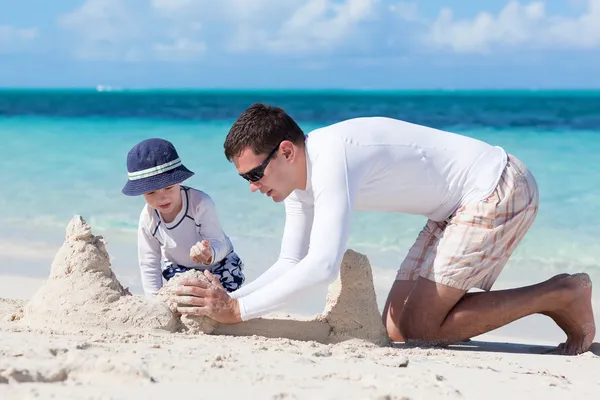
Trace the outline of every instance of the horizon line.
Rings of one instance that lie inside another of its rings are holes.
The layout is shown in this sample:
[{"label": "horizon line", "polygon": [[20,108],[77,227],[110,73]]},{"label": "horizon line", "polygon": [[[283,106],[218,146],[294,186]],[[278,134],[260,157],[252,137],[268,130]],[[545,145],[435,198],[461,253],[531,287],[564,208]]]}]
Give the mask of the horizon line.
[{"label": "horizon line", "polygon": [[249,87],[245,88],[223,87],[125,87],[106,85],[62,87],[64,86],[21,86],[13,87],[0,85],[0,92],[15,91],[85,91],[103,93],[136,92],[161,91],[166,92],[234,92],[240,93],[247,92],[362,92],[396,93],[425,92],[528,92],[534,93],[539,92],[600,92],[600,87],[576,88],[563,88],[501,87],[477,88],[375,88],[311,87],[304,88],[292,87]]}]

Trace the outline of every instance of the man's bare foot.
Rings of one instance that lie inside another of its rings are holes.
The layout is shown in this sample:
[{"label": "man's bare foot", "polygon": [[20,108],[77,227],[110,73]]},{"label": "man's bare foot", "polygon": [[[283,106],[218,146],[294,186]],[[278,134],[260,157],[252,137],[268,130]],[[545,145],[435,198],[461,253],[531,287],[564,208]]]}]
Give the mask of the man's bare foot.
[{"label": "man's bare foot", "polygon": [[567,338],[566,342],[559,345],[554,353],[569,355],[573,355],[580,354],[587,351],[593,342],[595,334],[595,324],[591,301],[592,289],[592,283],[588,274],[584,273],[580,273],[572,275],[562,274],[549,280],[548,284],[556,285],[556,292],[559,297],[552,310],[543,314],[552,318],[557,324],[566,334]]}]

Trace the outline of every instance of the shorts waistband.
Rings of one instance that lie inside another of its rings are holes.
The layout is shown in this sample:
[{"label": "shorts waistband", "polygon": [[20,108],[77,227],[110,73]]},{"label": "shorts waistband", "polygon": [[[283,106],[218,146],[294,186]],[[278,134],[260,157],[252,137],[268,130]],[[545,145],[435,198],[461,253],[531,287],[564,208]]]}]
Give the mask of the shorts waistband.
[{"label": "shorts waistband", "polygon": [[507,168],[513,169],[517,174],[518,175],[526,175],[530,172],[526,165],[519,159],[513,155],[511,154],[507,154],[508,158],[507,163]]}]

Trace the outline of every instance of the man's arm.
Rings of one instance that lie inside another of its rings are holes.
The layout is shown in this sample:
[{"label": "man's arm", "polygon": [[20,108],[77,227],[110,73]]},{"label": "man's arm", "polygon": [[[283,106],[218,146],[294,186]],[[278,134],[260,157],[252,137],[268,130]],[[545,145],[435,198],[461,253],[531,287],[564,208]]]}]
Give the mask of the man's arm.
[{"label": "man's arm", "polygon": [[230,294],[231,297],[236,299],[247,295],[262,287],[266,284],[276,279],[297,265],[300,260],[305,257],[308,251],[309,245],[310,234],[313,221],[313,206],[300,202],[293,192],[285,201],[286,218],[280,253],[277,262],[256,279]]},{"label": "man's arm", "polygon": [[315,288],[326,286],[337,278],[341,261],[345,250],[350,228],[350,220],[353,208],[354,184],[348,177],[344,147],[340,141],[327,146],[331,151],[331,157],[320,160],[319,166],[313,165],[312,182],[315,201],[313,222],[310,237],[310,245],[308,253],[297,265],[275,279],[245,296],[238,298],[241,319],[245,320],[260,317],[308,294]]}]

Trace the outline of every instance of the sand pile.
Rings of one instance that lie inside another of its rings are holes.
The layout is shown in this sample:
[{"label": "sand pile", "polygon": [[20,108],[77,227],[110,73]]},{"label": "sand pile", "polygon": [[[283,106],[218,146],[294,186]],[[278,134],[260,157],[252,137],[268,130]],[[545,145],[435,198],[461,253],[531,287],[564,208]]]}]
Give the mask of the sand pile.
[{"label": "sand pile", "polygon": [[192,334],[202,333],[211,334],[219,324],[218,322],[208,317],[202,316],[192,316],[185,314],[182,315],[177,312],[177,303],[174,301],[172,296],[180,281],[186,278],[197,278],[209,284],[211,284],[201,270],[191,270],[181,274],[177,274],[164,285],[159,291],[157,298],[160,301],[168,305],[173,314],[179,318],[181,322],[181,328]]},{"label": "sand pile", "polygon": [[315,320],[260,318],[233,325],[222,325],[207,317],[192,317],[178,313],[172,295],[179,282],[186,277],[194,277],[208,281],[201,271],[192,270],[175,276],[164,285],[155,300],[133,295],[121,285],[110,267],[110,260],[102,237],[93,235],[90,227],[79,215],[72,219],[67,228],[66,239],[53,261],[49,278],[45,283],[12,319],[28,326],[61,330],[81,330],[98,329],[139,332],[149,330],[183,331],[192,334],[204,333],[208,334],[242,336],[259,336],[334,343],[351,339],[358,339],[378,345],[386,345],[390,343],[382,323],[376,300],[370,264],[366,256],[350,250],[345,253],[339,278],[330,285],[325,310]]},{"label": "sand pile", "polygon": [[[378,310],[370,263],[366,256],[351,250],[347,250],[342,261],[340,275],[329,287],[325,309],[315,320],[298,320],[286,318],[259,318],[233,325],[222,325],[207,317],[197,317],[181,316],[182,325],[191,333],[209,333],[222,335],[245,336],[257,335],[272,338],[286,338],[300,340],[312,340],[324,343],[335,343],[353,339],[360,339],[381,346],[388,345],[390,341],[381,320],[381,316]],[[177,275],[164,286],[159,293],[160,298],[170,306],[173,312],[177,314],[176,304],[169,298],[178,282],[187,277],[194,277],[209,282],[202,272],[193,270]]]},{"label": "sand pile", "polygon": [[68,225],[66,231],[66,239],[53,260],[50,275],[45,283],[25,305],[22,310],[21,323],[34,327],[67,330],[97,328],[116,330],[148,330],[158,329],[173,331],[178,329],[178,321],[165,304],[132,295],[119,282],[110,267],[110,260],[102,237],[93,235],[90,226],[79,216],[75,216]]},{"label": "sand pile", "polygon": [[376,295],[373,283],[372,270],[368,258],[364,255],[350,249],[345,252],[341,265],[339,278],[329,286],[325,308],[318,320],[328,323],[332,327],[331,341],[341,341],[354,338],[361,339],[380,345],[387,345],[390,341],[378,310]]}]

